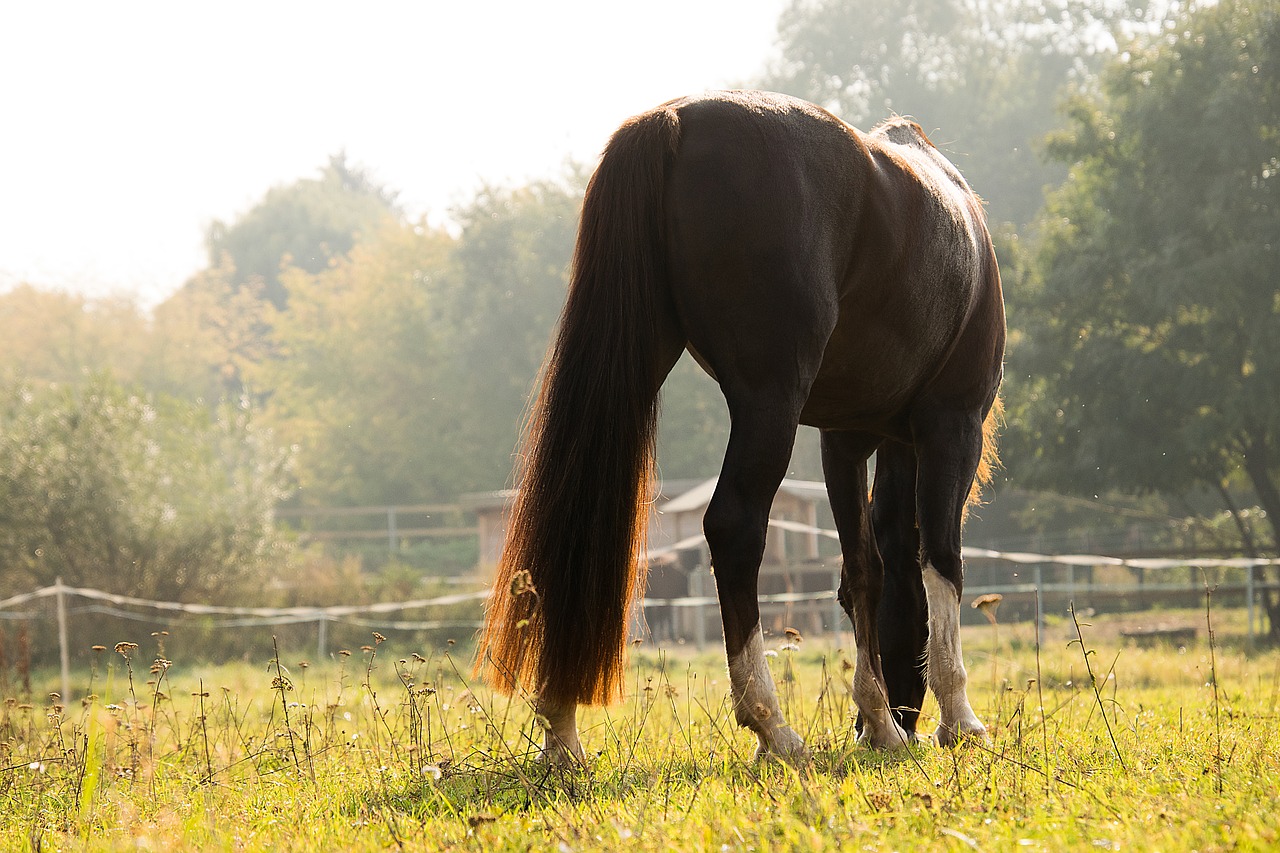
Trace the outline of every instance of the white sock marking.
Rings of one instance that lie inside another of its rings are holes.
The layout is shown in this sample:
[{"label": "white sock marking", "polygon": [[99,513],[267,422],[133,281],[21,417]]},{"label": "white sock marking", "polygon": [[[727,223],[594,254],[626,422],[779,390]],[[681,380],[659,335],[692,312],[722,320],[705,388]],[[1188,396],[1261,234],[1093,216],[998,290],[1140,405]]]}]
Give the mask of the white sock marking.
[{"label": "white sock marking", "polygon": [[959,615],[959,598],[954,586],[931,565],[925,565],[923,575],[928,607],[929,634],[926,649],[926,682],[939,703],[941,720],[936,734],[940,744],[949,745],[965,734],[982,734],[985,729],[974,713],[967,697],[967,674],[962,660]]},{"label": "white sock marking", "polygon": [[741,652],[729,660],[729,672],[737,722],[757,733],[760,742],[759,755],[771,752],[787,757],[803,754],[803,741],[787,724],[779,704],[773,679],[765,658],[762,631],[758,623]]}]

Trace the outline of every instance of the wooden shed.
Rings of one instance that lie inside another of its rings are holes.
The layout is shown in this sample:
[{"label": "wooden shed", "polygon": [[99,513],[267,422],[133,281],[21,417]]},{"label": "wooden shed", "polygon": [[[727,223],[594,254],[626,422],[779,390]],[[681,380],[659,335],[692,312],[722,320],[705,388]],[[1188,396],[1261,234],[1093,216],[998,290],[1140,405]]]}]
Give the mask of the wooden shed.
[{"label": "wooden shed", "polygon": [[[701,642],[719,634],[719,610],[713,603],[695,606],[665,603],[682,599],[707,599],[715,597],[715,584],[709,572],[709,557],[702,537],[702,518],[717,485],[717,477],[704,480],[675,480],[662,482],[650,519],[648,543],[650,558],[647,598],[651,601],[638,625],[642,634],[660,640]],[[819,592],[832,589],[840,550],[832,539],[815,531],[825,517],[826,491],[822,482],[787,479],[780,485],[769,518],[803,529],[769,528],[760,579],[760,594]],[[465,496],[462,505],[476,513],[480,549],[479,575],[491,580],[502,550],[507,515],[516,494],[511,490]],[[762,603],[762,619],[767,630],[778,632],[790,624],[812,633],[828,629],[833,618],[831,602],[801,602],[780,604]]]}]

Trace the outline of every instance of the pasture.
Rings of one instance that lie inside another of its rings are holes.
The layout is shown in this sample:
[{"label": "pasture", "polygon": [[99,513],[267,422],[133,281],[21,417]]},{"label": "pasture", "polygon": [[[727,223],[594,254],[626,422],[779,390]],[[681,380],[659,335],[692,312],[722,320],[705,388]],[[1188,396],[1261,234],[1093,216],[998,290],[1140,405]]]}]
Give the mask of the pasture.
[{"label": "pasture", "polygon": [[[583,709],[581,725],[590,771],[566,773],[532,760],[543,737],[528,701],[504,699],[471,682],[469,648],[410,649],[394,636],[307,666],[287,650],[255,649],[253,664],[206,666],[166,660],[156,638],[99,652],[99,663],[66,704],[35,691],[57,680],[37,673],[32,697],[12,695],[0,710],[0,839],[5,849],[448,850],[913,850],[1196,850],[1273,848],[1280,838],[1275,800],[1280,778],[1280,653],[1244,651],[1242,612],[1164,612],[1149,620],[1197,627],[1197,638],[1184,647],[1127,645],[1114,618],[1054,617],[1038,644],[1031,624],[964,628],[973,706],[990,728],[991,742],[889,755],[855,745],[851,727],[850,652],[819,639],[765,638],[784,712],[812,748],[812,762],[798,769],[777,761],[754,763],[755,736],[733,724],[725,665],[719,656],[632,648],[625,701],[607,709]],[[926,705],[924,720],[936,719],[936,706]]]}]

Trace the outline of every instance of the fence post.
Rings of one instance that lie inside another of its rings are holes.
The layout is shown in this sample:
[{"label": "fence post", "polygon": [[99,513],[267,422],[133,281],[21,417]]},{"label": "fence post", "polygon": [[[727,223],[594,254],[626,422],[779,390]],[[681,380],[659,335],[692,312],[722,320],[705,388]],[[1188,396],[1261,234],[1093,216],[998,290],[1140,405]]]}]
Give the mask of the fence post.
[{"label": "fence post", "polygon": [[388,538],[390,555],[394,556],[397,550],[398,544],[398,537],[396,525],[396,513],[394,507],[387,507]]},{"label": "fence post", "polygon": [[1255,597],[1255,572],[1257,568],[1256,564],[1250,564],[1247,569],[1246,582],[1247,633],[1246,640],[1246,648],[1252,651],[1254,644]]},{"label": "fence post", "polygon": [[327,632],[328,614],[321,613],[318,620],[317,662],[325,660],[325,649],[327,645]]},{"label": "fence post", "polygon": [[1042,566],[1040,563],[1034,564],[1034,582],[1036,589],[1036,617],[1037,632],[1044,623],[1043,602]]},{"label": "fence post", "polygon": [[64,707],[70,707],[70,673],[67,619],[65,596],[65,590],[60,576],[55,579],[55,592],[60,652],[61,676],[61,699]]}]

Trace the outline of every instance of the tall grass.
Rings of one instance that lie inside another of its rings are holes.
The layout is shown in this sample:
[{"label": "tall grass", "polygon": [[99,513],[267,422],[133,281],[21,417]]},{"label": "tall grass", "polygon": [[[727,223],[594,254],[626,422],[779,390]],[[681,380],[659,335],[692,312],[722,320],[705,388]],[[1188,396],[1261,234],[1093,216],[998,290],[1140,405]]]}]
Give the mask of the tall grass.
[{"label": "tall grass", "polygon": [[[626,701],[581,714],[591,770],[573,773],[536,761],[542,731],[528,700],[500,698],[468,680],[469,653],[452,647],[410,650],[381,635],[324,663],[307,664],[274,647],[258,650],[256,665],[207,667],[166,660],[160,638],[103,647],[75,698],[13,696],[0,705],[0,844],[6,849],[465,849],[815,850],[838,849],[1263,849],[1280,841],[1274,798],[1280,782],[1280,653],[1247,654],[1232,634],[1235,613],[1170,614],[1200,628],[1202,640],[1184,648],[1128,646],[1106,620],[1062,619],[1037,636],[1030,624],[966,629],[975,706],[991,729],[990,743],[888,756],[855,745],[849,687],[851,654],[813,641],[774,637],[772,664],[786,712],[814,751],[808,767],[752,762],[756,738],[735,726],[720,656],[634,648]],[[930,705],[922,729],[937,716]]]}]

